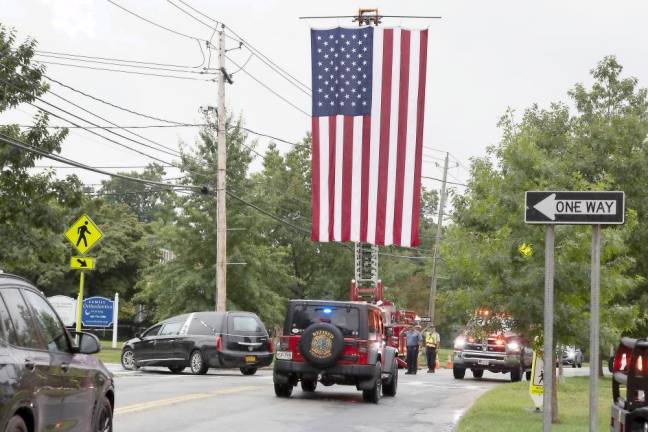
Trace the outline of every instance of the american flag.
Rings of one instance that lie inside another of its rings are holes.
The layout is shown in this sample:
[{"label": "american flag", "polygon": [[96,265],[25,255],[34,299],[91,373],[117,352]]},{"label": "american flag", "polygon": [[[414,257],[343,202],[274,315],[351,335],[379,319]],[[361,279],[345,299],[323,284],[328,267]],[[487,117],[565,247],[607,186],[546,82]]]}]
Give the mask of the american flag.
[{"label": "american flag", "polygon": [[369,27],[350,29],[340,27],[327,30],[311,30],[312,72],[312,240],[321,242],[334,241],[364,242],[379,245],[418,246],[418,235],[428,31]]}]

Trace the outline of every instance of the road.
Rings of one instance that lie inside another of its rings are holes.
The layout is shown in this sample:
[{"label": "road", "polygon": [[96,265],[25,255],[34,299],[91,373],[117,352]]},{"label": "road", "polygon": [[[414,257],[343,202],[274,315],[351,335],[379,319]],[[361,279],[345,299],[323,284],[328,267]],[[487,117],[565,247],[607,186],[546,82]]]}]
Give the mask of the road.
[{"label": "road", "polygon": [[[116,432],[152,430],[163,432],[232,430],[238,432],[261,430],[265,432],[282,431],[346,431],[368,432],[404,430],[409,431],[452,431],[461,416],[479,396],[492,387],[508,381],[508,375],[486,373],[483,379],[478,381],[470,378],[461,381],[453,380],[451,370],[441,370],[434,374],[421,372],[413,376],[400,371],[398,393],[395,398],[382,398],[379,405],[364,403],[360,392],[349,386],[318,387],[316,393],[306,394],[297,386],[289,400],[274,397],[271,369],[260,370],[255,376],[243,376],[236,370],[211,370],[205,376],[194,376],[187,373],[174,375],[163,369],[152,368],[136,372],[122,372],[115,366],[117,372],[115,377],[117,397],[114,423]],[[567,373],[587,374],[587,368],[576,370],[566,369]]]}]

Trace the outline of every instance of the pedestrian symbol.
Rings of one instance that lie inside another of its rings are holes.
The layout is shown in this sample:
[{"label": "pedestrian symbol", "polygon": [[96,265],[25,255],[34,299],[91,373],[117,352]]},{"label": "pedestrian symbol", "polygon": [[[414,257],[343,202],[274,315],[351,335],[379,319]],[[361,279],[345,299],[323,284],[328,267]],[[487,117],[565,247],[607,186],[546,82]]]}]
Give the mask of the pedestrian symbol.
[{"label": "pedestrian symbol", "polygon": [[84,254],[94,246],[103,236],[103,234],[90,218],[88,215],[84,214],[65,232],[65,236],[80,253]]}]

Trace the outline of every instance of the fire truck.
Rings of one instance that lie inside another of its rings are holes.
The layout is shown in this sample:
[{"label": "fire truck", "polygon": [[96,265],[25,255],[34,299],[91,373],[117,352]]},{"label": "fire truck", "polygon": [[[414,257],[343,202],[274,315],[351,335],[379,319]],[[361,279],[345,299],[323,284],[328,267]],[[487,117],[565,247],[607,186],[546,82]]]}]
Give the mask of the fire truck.
[{"label": "fire truck", "polygon": [[398,364],[401,369],[406,367],[406,354],[407,352],[404,331],[411,326],[419,323],[419,318],[415,311],[407,310],[398,310],[393,303],[389,300],[384,299],[384,292],[382,282],[378,279],[375,287],[364,288],[360,287],[356,280],[351,280],[349,296],[351,301],[364,301],[375,304],[382,310],[387,336],[387,344],[392,347],[396,348],[398,353],[397,358]]},{"label": "fire truck", "polygon": [[388,338],[388,345],[397,349],[399,368],[406,368],[406,343],[403,332],[412,325],[418,324],[419,318],[415,312],[410,310],[397,310],[392,301],[384,299],[384,289],[381,281],[378,277],[378,246],[362,243],[355,243],[355,278],[350,282],[349,297],[351,301],[364,301],[375,304],[381,308]]}]

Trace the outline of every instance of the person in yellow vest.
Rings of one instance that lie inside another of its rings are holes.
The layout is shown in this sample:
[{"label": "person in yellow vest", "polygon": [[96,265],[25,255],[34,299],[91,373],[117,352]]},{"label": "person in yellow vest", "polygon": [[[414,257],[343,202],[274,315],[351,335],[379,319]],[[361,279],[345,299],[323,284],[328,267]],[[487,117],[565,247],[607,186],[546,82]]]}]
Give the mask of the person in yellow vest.
[{"label": "person in yellow vest", "polygon": [[431,325],[424,333],[424,340],[426,357],[428,368],[428,373],[435,373],[435,369],[437,350],[440,344],[440,336],[436,330],[434,325]]}]

